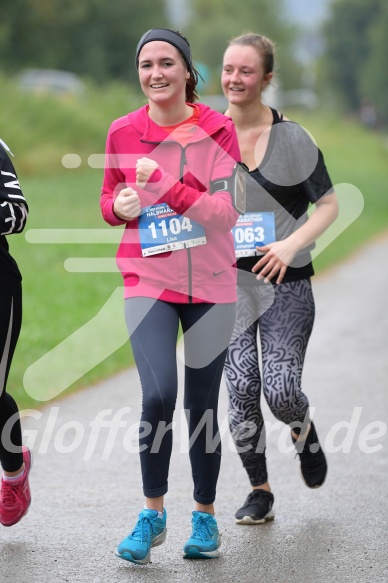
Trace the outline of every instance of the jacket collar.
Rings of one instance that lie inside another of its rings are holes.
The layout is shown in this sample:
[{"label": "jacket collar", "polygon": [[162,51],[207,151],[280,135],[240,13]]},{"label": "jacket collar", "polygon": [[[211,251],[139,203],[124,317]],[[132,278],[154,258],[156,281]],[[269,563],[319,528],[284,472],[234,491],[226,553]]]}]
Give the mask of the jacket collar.
[{"label": "jacket collar", "polygon": [[[127,115],[133,127],[141,134],[141,141],[154,143],[169,142],[174,142],[173,134],[169,135],[159,126],[151,120],[148,113],[146,105],[141,108]],[[225,127],[226,119],[223,115],[212,110],[206,105],[199,103],[200,114],[197,126],[193,126],[193,136],[190,143],[198,142],[211,136],[223,127]]]}]

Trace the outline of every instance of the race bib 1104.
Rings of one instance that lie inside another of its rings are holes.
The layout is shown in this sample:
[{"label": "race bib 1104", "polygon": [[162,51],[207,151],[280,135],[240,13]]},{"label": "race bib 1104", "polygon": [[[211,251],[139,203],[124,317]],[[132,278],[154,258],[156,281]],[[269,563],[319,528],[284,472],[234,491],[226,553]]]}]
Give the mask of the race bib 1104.
[{"label": "race bib 1104", "polygon": [[168,252],[190,247],[206,244],[206,237],[204,227],[198,223],[182,215],[178,214],[165,203],[144,207],[138,221],[139,234],[143,257],[156,254]]}]

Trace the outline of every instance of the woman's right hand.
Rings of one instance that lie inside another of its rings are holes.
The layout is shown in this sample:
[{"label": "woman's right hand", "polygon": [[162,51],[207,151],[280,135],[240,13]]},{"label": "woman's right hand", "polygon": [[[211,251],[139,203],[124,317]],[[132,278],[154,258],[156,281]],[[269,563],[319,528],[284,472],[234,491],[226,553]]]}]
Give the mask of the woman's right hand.
[{"label": "woman's right hand", "polygon": [[114,212],[117,217],[125,221],[129,221],[134,219],[141,214],[141,206],[140,199],[136,191],[131,188],[132,187],[128,187],[121,190],[116,198],[114,202],[113,209]]}]

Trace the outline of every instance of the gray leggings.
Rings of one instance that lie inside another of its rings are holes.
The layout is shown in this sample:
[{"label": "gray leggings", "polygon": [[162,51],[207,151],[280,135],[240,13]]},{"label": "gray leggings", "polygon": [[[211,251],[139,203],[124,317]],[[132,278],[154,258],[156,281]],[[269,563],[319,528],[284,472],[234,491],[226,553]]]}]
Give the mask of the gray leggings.
[{"label": "gray leggings", "polygon": [[[265,429],[260,403],[262,389],[270,410],[278,420],[290,425],[294,423],[306,425],[308,421],[308,400],[301,388],[302,371],[308,342],[313,326],[315,311],[314,299],[309,278],[276,286],[262,283],[239,285],[236,324],[227,354],[225,365],[226,383],[229,395],[229,422],[230,430],[244,467],[253,486],[260,485],[268,481],[265,454]],[[260,373],[259,360],[258,331],[260,337],[262,361],[262,374]]]},{"label": "gray leggings", "polygon": [[177,304],[141,297],[126,299],[125,306],[126,320],[132,347],[142,386],[142,408],[141,425],[148,431],[141,431],[139,436],[140,456],[144,496],[153,498],[164,495],[168,489],[168,478],[173,439],[172,434],[172,425],[178,390],[176,344],[180,323],[184,334],[185,372],[184,387],[184,407],[188,425],[190,442],[189,453],[194,484],[194,500],[203,504],[210,504],[214,502],[220,466],[221,446],[217,418],[218,398],[227,347],[229,344],[235,320],[235,304]]}]

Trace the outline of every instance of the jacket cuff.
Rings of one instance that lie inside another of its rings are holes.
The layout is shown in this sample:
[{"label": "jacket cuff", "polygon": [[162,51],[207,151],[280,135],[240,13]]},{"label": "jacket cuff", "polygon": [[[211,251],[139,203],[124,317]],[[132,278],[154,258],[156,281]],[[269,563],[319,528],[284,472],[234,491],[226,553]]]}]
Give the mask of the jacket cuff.
[{"label": "jacket cuff", "polygon": [[113,209],[114,205],[114,201],[113,201],[111,206],[107,208],[107,211],[106,216],[107,222],[113,226],[116,226],[121,225],[126,223],[126,221],[120,218],[115,214]]}]

